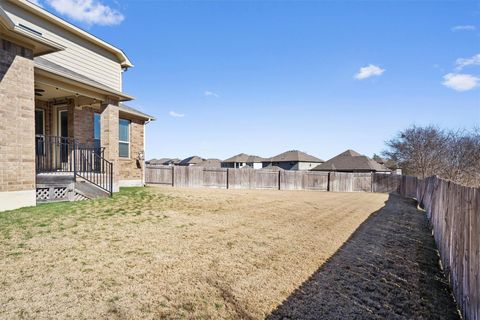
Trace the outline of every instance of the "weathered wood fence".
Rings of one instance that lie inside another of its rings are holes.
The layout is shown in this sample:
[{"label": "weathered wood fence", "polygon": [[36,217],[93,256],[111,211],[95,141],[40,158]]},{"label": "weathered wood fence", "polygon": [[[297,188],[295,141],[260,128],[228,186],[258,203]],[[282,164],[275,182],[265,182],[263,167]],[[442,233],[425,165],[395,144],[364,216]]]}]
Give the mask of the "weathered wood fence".
[{"label": "weathered wood fence", "polygon": [[163,184],[178,187],[187,187],[194,188],[203,187],[229,189],[264,189],[287,190],[309,190],[343,192],[388,192],[396,190],[399,182],[400,176],[382,174],[360,173],[316,172],[312,171],[256,170],[248,168],[236,169],[191,167],[183,166],[146,166],[146,184]]},{"label": "weathered wood fence", "polygon": [[401,195],[416,198],[420,206],[426,210],[440,255],[443,266],[451,284],[455,298],[464,318],[468,320],[480,320],[480,189],[461,186],[434,176],[422,180],[415,177],[402,176],[398,190]]}]

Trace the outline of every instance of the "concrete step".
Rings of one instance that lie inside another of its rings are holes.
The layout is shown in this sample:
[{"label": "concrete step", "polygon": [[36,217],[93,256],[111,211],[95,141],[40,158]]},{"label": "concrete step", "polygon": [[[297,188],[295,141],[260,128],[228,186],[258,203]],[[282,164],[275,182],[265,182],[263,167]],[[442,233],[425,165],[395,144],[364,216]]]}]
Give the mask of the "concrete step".
[{"label": "concrete step", "polygon": [[83,180],[77,178],[77,182],[75,184],[75,191],[80,194],[90,199],[105,198],[110,196],[109,192],[106,191],[102,189],[87,181]]}]

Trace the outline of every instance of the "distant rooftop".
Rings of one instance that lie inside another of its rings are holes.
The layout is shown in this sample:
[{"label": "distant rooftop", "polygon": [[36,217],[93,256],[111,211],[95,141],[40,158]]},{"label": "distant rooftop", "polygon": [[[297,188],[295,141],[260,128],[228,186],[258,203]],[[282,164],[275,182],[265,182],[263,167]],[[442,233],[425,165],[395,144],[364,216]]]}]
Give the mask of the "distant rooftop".
[{"label": "distant rooftop", "polygon": [[312,169],[314,171],[368,171],[385,172],[389,172],[390,170],[381,164],[368,157],[361,154],[353,150],[347,150]]},{"label": "distant rooftop", "polygon": [[321,163],[325,161],[301,151],[297,150],[290,150],[270,158],[263,162],[316,162]]}]

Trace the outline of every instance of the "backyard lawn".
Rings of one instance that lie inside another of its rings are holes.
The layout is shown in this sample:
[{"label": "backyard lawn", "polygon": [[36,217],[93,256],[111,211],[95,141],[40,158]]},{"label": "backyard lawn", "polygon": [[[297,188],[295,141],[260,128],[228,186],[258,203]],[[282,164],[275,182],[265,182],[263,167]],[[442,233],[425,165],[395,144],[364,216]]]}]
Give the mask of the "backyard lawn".
[{"label": "backyard lawn", "polygon": [[0,214],[0,317],[8,319],[93,318],[144,319],[171,318],[264,318],[286,299],[303,283],[340,247],[369,215],[383,207],[388,195],[368,193],[338,193],[294,191],[181,189],[163,187],[126,188],[112,198],[85,202],[49,204]]}]

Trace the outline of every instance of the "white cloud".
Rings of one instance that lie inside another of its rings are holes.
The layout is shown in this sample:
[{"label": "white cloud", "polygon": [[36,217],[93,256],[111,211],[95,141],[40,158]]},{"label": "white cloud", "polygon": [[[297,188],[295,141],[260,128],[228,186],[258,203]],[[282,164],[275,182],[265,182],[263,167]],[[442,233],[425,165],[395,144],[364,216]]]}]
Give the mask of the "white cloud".
[{"label": "white cloud", "polygon": [[476,65],[480,65],[480,54],[476,54],[470,58],[461,58],[457,59],[455,63],[456,65],[456,69],[459,70],[460,70],[467,66]]},{"label": "white cloud", "polygon": [[212,96],[218,98],[219,96],[220,95],[216,93],[211,91],[205,91],[204,94],[206,96]]},{"label": "white cloud", "polygon": [[61,14],[78,21],[86,23],[91,25],[95,24],[102,25],[116,25],[120,23],[124,20],[123,14],[116,10],[104,4],[98,0],[45,0],[48,4]]},{"label": "white cloud", "polygon": [[474,31],[476,30],[476,26],[472,25],[460,25],[452,28],[450,29],[454,32],[461,31]]},{"label": "white cloud", "polygon": [[178,113],[174,111],[170,111],[169,114],[170,116],[175,117],[180,117],[180,118],[185,116],[185,114]]},{"label": "white cloud", "polygon": [[359,72],[353,77],[358,80],[362,80],[373,76],[378,76],[382,75],[385,71],[385,70],[378,66],[371,64],[368,65],[368,66],[360,68]]},{"label": "white cloud", "polygon": [[444,75],[442,84],[447,87],[460,92],[469,90],[473,89],[479,85],[480,78],[467,74],[447,73],[449,74]]}]

